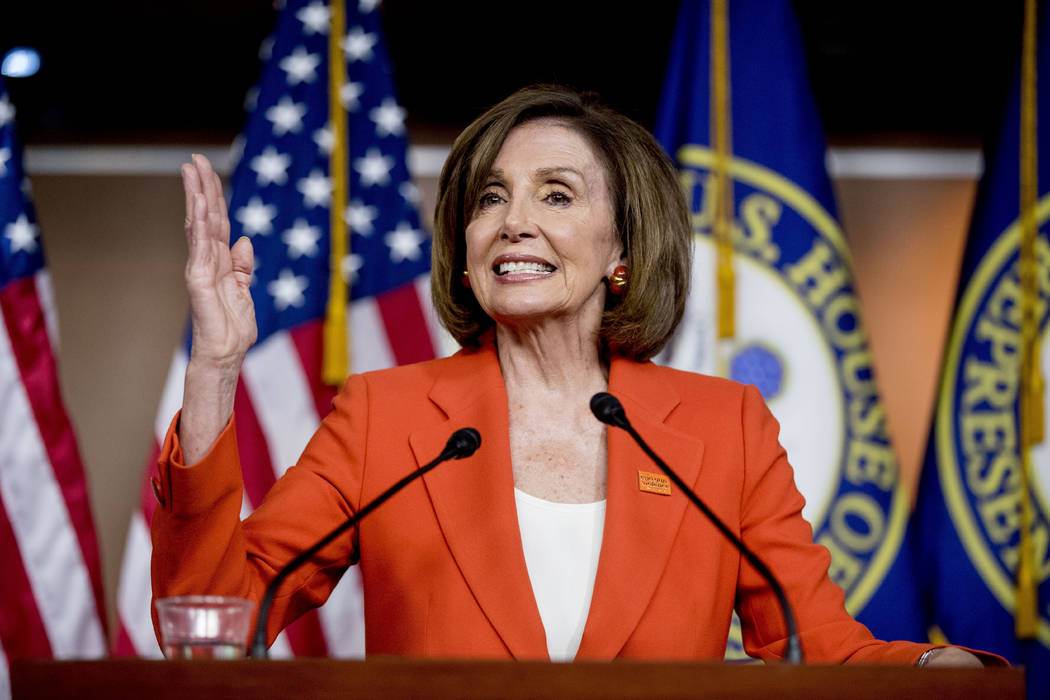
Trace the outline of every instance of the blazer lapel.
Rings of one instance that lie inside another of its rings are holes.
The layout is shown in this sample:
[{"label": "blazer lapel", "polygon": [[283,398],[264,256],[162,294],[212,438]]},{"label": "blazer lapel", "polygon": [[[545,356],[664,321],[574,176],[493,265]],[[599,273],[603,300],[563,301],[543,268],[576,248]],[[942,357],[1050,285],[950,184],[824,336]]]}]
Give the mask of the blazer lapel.
[{"label": "blazer lapel", "polygon": [[478,429],[482,438],[480,449],[462,465],[466,469],[435,469],[423,476],[436,515],[449,548],[466,581],[486,616],[515,658],[547,659],[546,640],[525,564],[513,491],[513,476],[511,468],[506,393],[494,348],[490,345],[475,353],[462,353],[451,360],[430,391],[430,399],[446,413],[447,422],[412,433],[409,441],[420,466],[440,452],[452,431],[469,425]]},{"label": "blazer lapel", "polygon": [[[670,497],[639,490],[639,471],[663,474],[625,431],[610,427],[607,436],[608,452],[607,514],[591,606],[577,659],[611,659],[617,655],[637,626],[655,591],[669,557],[674,539],[688,505],[687,499],[673,485]],[[610,368],[609,391],[620,399],[633,426],[656,453],[690,485],[695,484],[701,465],[704,444],[698,439],[663,423],[680,401],[678,391],[649,365],[614,358]]]}]

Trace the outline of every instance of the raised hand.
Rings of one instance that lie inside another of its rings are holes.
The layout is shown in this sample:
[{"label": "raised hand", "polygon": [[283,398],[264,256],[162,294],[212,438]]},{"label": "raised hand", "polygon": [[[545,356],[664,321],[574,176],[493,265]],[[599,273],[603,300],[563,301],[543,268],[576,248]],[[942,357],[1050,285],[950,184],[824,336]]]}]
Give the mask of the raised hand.
[{"label": "raised hand", "polygon": [[245,354],[257,337],[254,308],[249,289],[253,266],[253,252],[250,240],[242,236],[230,249],[230,224],[219,178],[205,157],[194,154],[192,163],[181,166],[186,199],[185,229],[188,251],[185,278],[189,295],[192,330],[192,348],[186,372],[182,412],[178,433],[186,465],[193,464],[203,457],[230,419],[241,365]]},{"label": "raised hand", "polygon": [[245,353],[254,342],[257,334],[254,310],[249,288],[253,266],[253,253],[250,240],[242,236],[231,249],[229,245],[230,226],[220,180],[207,159],[201,155],[193,155],[191,164],[181,166],[186,200],[185,231],[188,249],[185,277],[189,295],[193,338],[192,359],[225,368],[232,367],[238,369]]}]

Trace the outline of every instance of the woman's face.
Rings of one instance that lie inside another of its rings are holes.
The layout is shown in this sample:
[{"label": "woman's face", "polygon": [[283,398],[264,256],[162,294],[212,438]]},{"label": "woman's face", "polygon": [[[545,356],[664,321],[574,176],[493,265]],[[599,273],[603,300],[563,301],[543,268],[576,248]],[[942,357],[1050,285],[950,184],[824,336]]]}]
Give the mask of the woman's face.
[{"label": "woman's face", "polygon": [[467,264],[470,285],[483,310],[501,326],[552,320],[578,322],[597,327],[604,305],[606,291],[603,281],[620,262],[622,251],[616,230],[606,173],[585,138],[570,129],[546,119],[526,123],[511,130],[495,160],[466,229]]}]

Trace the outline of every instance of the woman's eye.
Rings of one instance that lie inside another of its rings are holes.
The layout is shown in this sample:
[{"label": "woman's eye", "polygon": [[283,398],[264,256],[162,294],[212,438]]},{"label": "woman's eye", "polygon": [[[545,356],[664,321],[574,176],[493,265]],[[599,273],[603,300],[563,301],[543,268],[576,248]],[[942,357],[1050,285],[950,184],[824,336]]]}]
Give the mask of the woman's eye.
[{"label": "woman's eye", "polygon": [[482,208],[487,208],[498,204],[503,201],[501,196],[495,192],[484,192],[479,199],[479,206]]},{"label": "woman's eye", "polygon": [[572,202],[572,198],[565,192],[555,190],[549,193],[545,198],[549,203],[562,206],[570,204]]}]

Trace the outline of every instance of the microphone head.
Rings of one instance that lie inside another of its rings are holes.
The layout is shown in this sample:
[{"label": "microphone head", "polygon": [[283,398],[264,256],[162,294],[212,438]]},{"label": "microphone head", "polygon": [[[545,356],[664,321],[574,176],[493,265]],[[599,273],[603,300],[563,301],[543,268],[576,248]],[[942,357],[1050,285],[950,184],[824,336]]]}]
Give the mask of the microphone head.
[{"label": "microphone head", "polygon": [[590,403],[590,408],[592,412],[599,421],[605,424],[626,429],[630,426],[621,403],[616,397],[609,393],[605,392],[599,392],[592,396]]},{"label": "microphone head", "polygon": [[472,427],[465,427],[454,432],[450,437],[446,445],[445,452],[450,455],[450,459],[461,459],[471,456],[480,447],[481,441],[481,437],[479,431]]}]

